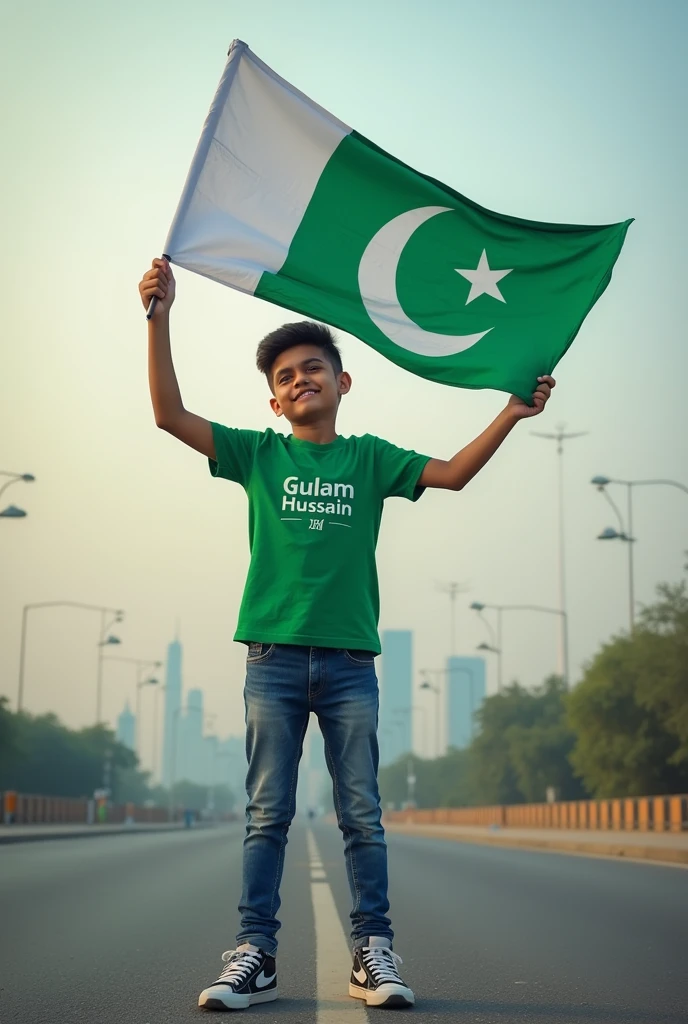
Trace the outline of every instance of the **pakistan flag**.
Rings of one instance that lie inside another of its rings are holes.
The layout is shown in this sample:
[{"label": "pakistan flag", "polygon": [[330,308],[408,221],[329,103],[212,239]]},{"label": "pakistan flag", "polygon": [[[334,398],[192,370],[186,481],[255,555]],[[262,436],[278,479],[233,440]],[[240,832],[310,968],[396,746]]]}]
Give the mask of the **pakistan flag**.
[{"label": "pakistan flag", "polygon": [[352,130],[274,73],[241,42],[235,40],[201,136],[164,250],[173,264],[350,332],[399,365],[425,378],[453,386],[497,389],[529,398],[540,375],[551,373],[608,283],[630,222],[601,226],[545,224],[490,212],[439,182],[413,170]]}]

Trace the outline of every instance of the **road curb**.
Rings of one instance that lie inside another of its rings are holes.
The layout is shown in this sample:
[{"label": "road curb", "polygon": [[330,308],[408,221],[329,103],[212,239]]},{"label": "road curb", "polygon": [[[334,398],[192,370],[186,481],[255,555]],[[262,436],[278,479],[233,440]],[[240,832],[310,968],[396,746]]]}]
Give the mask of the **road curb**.
[{"label": "road curb", "polygon": [[98,828],[66,831],[44,832],[39,830],[35,833],[11,833],[12,826],[4,826],[0,831],[0,846],[12,844],[87,838],[91,839],[99,837],[125,834],[129,835],[136,834],[140,835],[166,832],[173,833],[188,831],[195,831],[212,827],[211,825],[198,825],[188,830],[181,825],[171,826],[162,824],[158,826],[143,827],[131,826],[114,826],[106,828]]},{"label": "road curb", "polygon": [[608,843],[600,842],[587,843],[579,840],[566,840],[546,838],[531,838],[515,837],[502,834],[476,835],[462,833],[440,826],[409,826],[386,822],[385,830],[392,833],[438,838],[481,845],[487,845],[594,856],[688,866],[688,850],[674,847],[646,846],[632,843],[624,844],[617,841]]}]

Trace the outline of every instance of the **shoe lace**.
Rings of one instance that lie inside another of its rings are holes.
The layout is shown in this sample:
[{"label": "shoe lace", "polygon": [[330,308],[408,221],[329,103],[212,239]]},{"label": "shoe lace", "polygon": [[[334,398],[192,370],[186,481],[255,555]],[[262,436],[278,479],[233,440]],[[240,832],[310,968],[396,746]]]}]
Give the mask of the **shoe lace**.
[{"label": "shoe lace", "polygon": [[227,964],[217,980],[232,983],[237,982],[241,983],[246,980],[251,971],[260,964],[261,953],[249,950],[235,950],[225,951],[222,955],[222,960]]},{"label": "shoe lace", "polygon": [[390,949],[383,947],[368,947],[363,950],[363,960],[377,984],[389,981],[393,982],[402,983],[397,967],[403,963],[401,957]]}]

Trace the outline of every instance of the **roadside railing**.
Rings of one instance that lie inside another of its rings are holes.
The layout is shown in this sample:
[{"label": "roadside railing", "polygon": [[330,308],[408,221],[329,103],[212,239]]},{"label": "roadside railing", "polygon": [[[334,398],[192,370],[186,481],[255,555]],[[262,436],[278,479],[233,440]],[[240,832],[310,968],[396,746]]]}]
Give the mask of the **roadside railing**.
[{"label": "roadside railing", "polygon": [[576,801],[519,805],[478,807],[422,809],[413,808],[396,811],[385,811],[386,821],[420,824],[448,824],[452,825],[591,830],[605,830],[655,832],[679,832],[688,830],[688,795],[671,795],[599,800]]},{"label": "roadside railing", "polygon": [[[17,793],[13,791],[0,792],[0,824],[106,824],[137,823],[157,824],[168,821],[168,809],[161,807],[140,807],[132,803],[108,805],[102,800],[92,799],[80,799]],[[175,815],[175,820],[181,820],[182,810]]]}]

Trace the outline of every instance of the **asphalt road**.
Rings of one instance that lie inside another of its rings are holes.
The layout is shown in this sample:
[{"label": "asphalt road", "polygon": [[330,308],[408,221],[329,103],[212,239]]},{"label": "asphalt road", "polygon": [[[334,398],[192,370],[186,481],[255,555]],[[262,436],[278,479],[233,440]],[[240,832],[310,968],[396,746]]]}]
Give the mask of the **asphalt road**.
[{"label": "asphalt road", "polygon": [[[402,973],[416,991],[417,1007],[408,1013],[418,1022],[536,1022],[540,1024],[687,1024],[688,1013],[688,869],[480,846],[397,835],[390,837],[391,892],[397,949],[406,960]],[[242,826],[195,832],[127,835],[15,844],[0,848],[0,1019],[3,1023],[176,1024],[210,1016],[196,1007],[197,992],[215,978],[223,949],[233,948],[239,887]],[[320,1024],[380,1018],[390,1011],[365,1010],[346,996],[349,962],[341,963],[342,1007],[319,1000],[312,884],[329,885],[335,900],[329,929],[346,928],[349,904],[338,831],[318,822],[313,832],[328,881],[311,884],[306,825],[292,828],[284,885],[279,960],[281,1000],[243,1011],[251,1019],[298,1024]],[[334,947],[323,940],[324,956]]]}]

